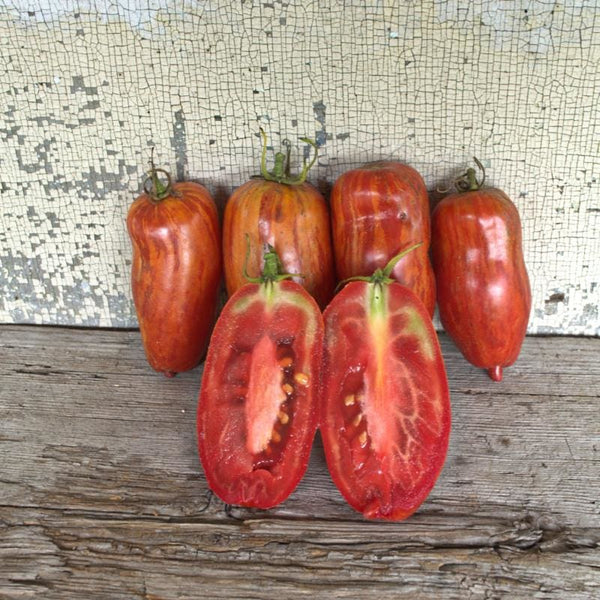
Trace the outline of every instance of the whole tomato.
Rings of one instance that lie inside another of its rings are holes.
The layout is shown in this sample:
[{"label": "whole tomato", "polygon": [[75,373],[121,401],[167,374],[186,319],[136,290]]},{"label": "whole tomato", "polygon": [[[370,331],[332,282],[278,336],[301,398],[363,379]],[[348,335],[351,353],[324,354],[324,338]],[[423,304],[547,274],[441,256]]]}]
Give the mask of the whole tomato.
[{"label": "whole tomato", "polygon": [[[132,288],[143,344],[148,361],[152,367],[168,376],[191,369],[199,363],[206,350],[215,315],[219,283],[222,270],[219,222],[215,204],[209,193],[202,185],[192,182],[172,183],[169,174],[151,165],[150,175],[144,184],[144,191],[130,207],[127,218],[127,227],[133,245]],[[164,186],[157,174],[162,172],[169,182]]]},{"label": "whole tomato", "polygon": [[444,327],[468,361],[478,367],[487,369],[491,378],[496,381],[502,380],[503,369],[516,361],[525,336],[531,307],[531,291],[523,256],[521,224],[517,209],[503,191],[493,188],[485,188],[477,181],[475,169],[470,169],[458,182],[459,192],[446,197],[434,209],[432,217],[432,257],[436,275],[439,312]]},{"label": "whole tomato", "polygon": [[386,264],[402,248],[415,243],[423,242],[422,246],[398,263],[391,275],[394,279],[410,288],[423,302],[432,317],[435,306],[435,278],[428,254],[431,239],[428,194],[423,180],[417,171],[409,166],[395,161],[380,161],[346,172],[339,177],[333,186],[331,199],[333,242],[337,275],[342,280],[358,275],[369,275]]},{"label": "whole tomato", "polygon": [[336,296],[324,312],[325,332],[321,419],[320,429],[328,466],[334,482],[350,505],[370,519],[402,520],[412,514],[427,497],[442,469],[447,450],[451,419],[449,392],[443,360],[431,319],[423,304],[412,291],[389,278],[396,257],[385,269],[378,269],[371,278],[357,277]]},{"label": "whole tomato", "polygon": [[[301,275],[293,279],[301,283],[323,308],[332,296],[335,282],[331,244],[329,216],[325,200],[315,187],[305,182],[308,171],[316,159],[316,147],[313,141],[301,138],[315,147],[315,156],[310,164],[305,164],[301,174],[295,177],[289,175],[289,153],[276,153],[274,171],[268,172],[266,166],[266,136],[262,130],[263,142],[261,169],[262,177],[251,180],[235,190],[225,206],[223,230],[223,251],[225,278],[228,294],[232,294],[247,282],[244,272],[246,257],[246,236],[248,236],[252,247],[260,247],[266,243],[275,248],[286,272]],[[247,273],[255,278],[261,273],[262,259],[258,254],[251,254],[247,266]]]},{"label": "whole tomato", "polygon": [[219,317],[212,337],[204,370],[197,414],[198,440],[200,457],[210,488],[226,503],[263,508],[269,508],[283,501],[297,485],[306,469],[317,425],[323,331],[322,315],[315,301],[302,286],[288,279],[288,275],[281,274],[277,254],[271,249],[265,254],[263,275],[255,281],[248,283],[232,295]]}]

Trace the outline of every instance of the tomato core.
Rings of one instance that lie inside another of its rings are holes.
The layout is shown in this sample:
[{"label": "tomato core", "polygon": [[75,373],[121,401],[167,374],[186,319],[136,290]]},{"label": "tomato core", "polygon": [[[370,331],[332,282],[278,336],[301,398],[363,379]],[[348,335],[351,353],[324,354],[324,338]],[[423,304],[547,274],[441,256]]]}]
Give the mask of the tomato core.
[{"label": "tomato core", "polygon": [[268,335],[263,335],[253,350],[250,365],[250,374],[245,412],[247,437],[246,447],[251,454],[257,454],[265,450],[276,433],[274,427],[281,404],[287,400],[287,393],[282,389],[283,384],[281,369],[276,358],[277,346]]},{"label": "tomato core", "polygon": [[[275,341],[265,333],[250,352],[241,354],[246,356],[245,361],[238,355],[238,362],[247,365],[242,369],[250,374],[247,386],[236,396],[244,405],[245,431],[246,449],[252,457],[252,470],[269,470],[279,462],[293,421],[294,404],[297,386],[308,386],[308,375],[295,371],[295,355],[293,347],[293,340],[285,339]],[[235,372],[235,365],[231,366],[230,373]]]}]

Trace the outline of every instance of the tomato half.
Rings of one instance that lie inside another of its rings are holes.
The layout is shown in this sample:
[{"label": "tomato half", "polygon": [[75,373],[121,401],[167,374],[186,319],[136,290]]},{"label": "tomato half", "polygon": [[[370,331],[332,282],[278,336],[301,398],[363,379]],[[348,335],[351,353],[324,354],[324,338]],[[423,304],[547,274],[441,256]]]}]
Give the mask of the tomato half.
[{"label": "tomato half", "polygon": [[428,193],[424,181],[418,172],[408,165],[395,161],[378,161],[343,173],[334,184],[331,195],[332,227],[336,271],[339,278],[344,280],[354,276],[371,275],[377,268],[381,268],[404,247],[419,242],[423,244],[397,264],[392,273],[394,279],[410,288],[422,300],[432,317],[435,309],[435,278],[428,254],[431,236]]},{"label": "tomato half", "polygon": [[306,469],[318,419],[317,397],[320,375],[323,334],[322,316],[314,300],[300,285],[290,280],[246,285],[232,296],[219,317],[211,340],[203,376],[197,415],[199,453],[209,486],[223,501],[232,504],[263,508],[273,507],[286,499],[298,484]]},{"label": "tomato half", "polygon": [[147,360],[154,369],[168,376],[191,369],[199,363],[206,351],[216,312],[218,288],[221,275],[221,239],[216,206],[207,189],[198,183],[190,182],[176,183],[164,185],[157,179],[157,172],[164,171],[151,167],[152,188],[145,191],[130,207],[127,218],[127,225],[133,248],[132,275],[132,291]]},{"label": "tomato half", "polygon": [[349,504],[369,519],[401,520],[413,513],[429,494],[443,466],[447,449],[451,418],[449,394],[444,365],[437,338],[427,311],[415,294],[398,283],[383,285],[361,281],[349,283],[333,300],[324,313],[325,333],[321,430],[328,467],[335,483]]}]

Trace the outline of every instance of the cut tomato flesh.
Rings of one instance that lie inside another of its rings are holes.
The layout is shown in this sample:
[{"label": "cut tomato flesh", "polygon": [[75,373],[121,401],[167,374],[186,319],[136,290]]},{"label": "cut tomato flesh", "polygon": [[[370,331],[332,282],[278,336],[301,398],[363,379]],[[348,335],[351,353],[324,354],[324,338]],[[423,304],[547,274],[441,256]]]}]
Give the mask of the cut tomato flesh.
[{"label": "cut tomato flesh", "polygon": [[198,437],[200,456],[210,487],[220,498],[229,503],[265,508],[276,505],[287,497],[295,487],[305,471],[317,422],[316,396],[320,370],[323,330],[321,315],[315,302],[299,285],[289,281],[282,281],[267,289],[261,285],[248,285],[236,292],[223,310],[214,330],[204,371],[198,411]]},{"label": "cut tomato flesh", "polygon": [[[370,323],[368,330],[370,334],[371,358],[364,373],[364,385],[365,391],[362,404],[368,435],[377,458],[386,467],[383,471],[390,479],[398,482],[413,483],[405,480],[409,476],[417,477],[426,470],[426,464],[416,468],[415,462],[428,454],[421,451],[424,446],[438,435],[442,429],[441,406],[439,402],[431,402],[423,390],[424,385],[431,385],[431,381],[421,382],[415,372],[418,361],[398,361],[395,357],[402,351],[411,350],[406,336],[412,334],[410,323],[415,321],[414,308],[405,308],[400,314],[404,317],[405,325],[395,330],[390,328],[386,319],[378,315]],[[436,361],[428,343],[421,343],[420,361],[428,362]]]},{"label": "cut tomato flesh", "polygon": [[253,350],[249,371],[250,375],[245,409],[247,437],[246,446],[250,453],[257,454],[264,451],[273,437],[274,427],[281,404],[287,399],[286,395],[282,388],[282,371],[277,359],[277,346],[268,335],[263,335]]},{"label": "cut tomato flesh", "polygon": [[414,511],[427,495],[442,467],[447,445],[450,422],[449,399],[444,367],[436,337],[425,309],[412,293],[397,284],[390,285],[383,295],[385,302],[382,310],[372,310],[369,284],[355,283],[348,285],[329,306],[325,314],[326,331],[323,417],[321,427],[328,464],[334,480],[350,504],[371,518],[402,519]]}]

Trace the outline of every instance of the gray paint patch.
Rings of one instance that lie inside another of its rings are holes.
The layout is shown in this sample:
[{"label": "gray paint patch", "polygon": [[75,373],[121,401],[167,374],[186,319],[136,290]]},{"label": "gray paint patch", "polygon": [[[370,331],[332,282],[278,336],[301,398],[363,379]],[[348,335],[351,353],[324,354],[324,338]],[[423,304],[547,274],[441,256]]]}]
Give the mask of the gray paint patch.
[{"label": "gray paint patch", "polygon": [[187,151],[186,130],[184,114],[182,110],[178,110],[174,114],[173,131],[173,135],[171,139],[172,145],[176,158],[176,170],[177,180],[181,181],[186,178],[187,172]]},{"label": "gray paint patch", "polygon": [[316,131],[315,135],[315,139],[317,146],[321,147],[325,144],[327,140],[326,123],[326,107],[323,101],[321,100],[314,103],[313,108],[315,114],[315,118],[321,125],[321,129]]}]

